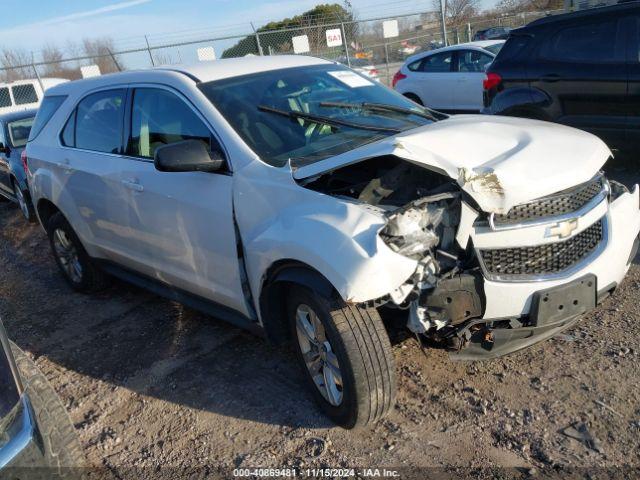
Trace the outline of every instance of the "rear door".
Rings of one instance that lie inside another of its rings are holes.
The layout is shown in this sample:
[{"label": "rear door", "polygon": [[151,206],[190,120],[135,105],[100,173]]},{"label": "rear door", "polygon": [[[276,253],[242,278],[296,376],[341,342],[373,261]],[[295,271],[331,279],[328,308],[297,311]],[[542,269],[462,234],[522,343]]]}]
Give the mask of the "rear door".
[{"label": "rear door", "polygon": [[155,151],[162,146],[190,139],[201,140],[212,151],[222,152],[222,147],[203,117],[188,100],[175,90],[157,85],[142,85],[133,89],[132,96],[127,152],[128,160],[121,177],[126,189],[128,208],[128,223],[135,249],[135,269],[148,276],[247,314],[241,282],[232,203],[232,178],[230,169],[214,173],[202,172],[159,172],[154,165]]},{"label": "rear door", "polygon": [[[100,251],[101,256],[114,261],[123,262],[130,257],[130,238],[126,223],[127,199],[120,179],[122,170],[127,161],[121,156],[122,150],[124,114],[127,94],[126,88],[113,88],[94,92],[84,97],[78,104],[69,118],[62,132],[60,140],[63,146],[59,151],[59,155],[56,162],[52,167],[73,203],[73,209],[78,213],[68,218],[75,230],[88,236],[84,240]],[[79,221],[83,225],[74,225]]]},{"label": "rear door", "polygon": [[626,124],[627,76],[625,34],[620,22],[614,15],[601,15],[590,18],[580,18],[578,22],[567,22],[551,26],[535,58],[529,62],[528,67],[532,87],[541,89],[551,97],[552,103],[550,110],[552,120],[592,132],[614,145],[624,141]]},{"label": "rear door", "polygon": [[474,49],[463,49],[455,51],[453,81],[455,110],[464,111],[472,111],[477,112],[481,110],[483,106],[483,81],[485,77],[487,67],[492,63],[493,56],[486,52]]},{"label": "rear door", "polygon": [[454,89],[451,83],[453,79],[453,51],[445,51],[447,52],[436,53],[423,58],[417,68],[410,76],[412,84],[412,91],[419,95],[424,105],[431,108],[449,110],[454,108]]}]

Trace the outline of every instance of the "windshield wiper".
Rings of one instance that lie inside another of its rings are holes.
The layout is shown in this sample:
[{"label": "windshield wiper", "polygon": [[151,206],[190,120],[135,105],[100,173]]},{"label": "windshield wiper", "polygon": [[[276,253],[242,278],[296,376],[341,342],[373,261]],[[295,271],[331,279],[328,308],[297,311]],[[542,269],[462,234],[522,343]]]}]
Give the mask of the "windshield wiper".
[{"label": "windshield wiper", "polygon": [[360,103],[329,102],[328,102],[321,102],[320,107],[347,108],[356,108],[376,112],[394,112],[409,115],[415,115],[433,121],[438,121],[438,119],[434,113],[430,113],[422,112],[398,106],[386,104],[364,102]]},{"label": "windshield wiper", "polygon": [[336,128],[342,126],[357,129],[393,133],[400,133],[401,129],[395,128],[360,124],[324,116],[294,111],[286,111],[263,105],[258,106],[259,111],[269,112],[293,119],[302,119],[314,123],[332,126]]}]

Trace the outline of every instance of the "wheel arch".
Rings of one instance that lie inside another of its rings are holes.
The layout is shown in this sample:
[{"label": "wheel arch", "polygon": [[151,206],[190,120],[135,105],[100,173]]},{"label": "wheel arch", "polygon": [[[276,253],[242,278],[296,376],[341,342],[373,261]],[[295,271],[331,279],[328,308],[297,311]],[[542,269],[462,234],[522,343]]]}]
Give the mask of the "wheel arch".
[{"label": "wheel arch", "polygon": [[43,228],[46,230],[49,219],[55,214],[61,211],[54,203],[47,199],[43,198],[37,202],[36,211],[38,217]]},{"label": "wheel arch", "polygon": [[303,286],[327,298],[340,298],[338,292],[328,279],[318,271],[309,265],[293,259],[284,259],[275,262],[266,270],[260,291],[259,302],[260,314],[265,334],[269,341],[277,345],[287,342],[290,337],[287,318],[285,297],[287,285],[294,284]]},{"label": "wheel arch", "polygon": [[552,98],[545,92],[537,88],[525,87],[508,88],[499,93],[493,100],[491,106],[491,113],[499,115],[512,116],[525,116],[529,118],[544,120],[551,120],[548,110],[552,107],[553,102]]}]

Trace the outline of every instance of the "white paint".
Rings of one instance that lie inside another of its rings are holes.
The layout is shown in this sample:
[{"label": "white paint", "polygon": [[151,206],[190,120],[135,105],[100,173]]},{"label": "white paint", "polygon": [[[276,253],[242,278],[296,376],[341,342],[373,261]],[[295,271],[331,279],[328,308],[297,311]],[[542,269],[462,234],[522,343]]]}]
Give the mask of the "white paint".
[{"label": "white paint", "polygon": [[[586,132],[568,127],[541,121],[499,116],[467,115],[456,115],[442,121],[411,130],[298,169],[293,174],[298,179],[312,176],[339,166],[357,162],[375,155],[393,154],[419,164],[444,172],[459,182],[461,186],[486,212],[505,213],[514,205],[554,193],[587,181],[593,177],[612,154],[606,145],[599,138]],[[477,176],[491,173],[495,175],[504,193],[499,195],[491,185],[484,187],[481,181],[464,182]]]},{"label": "white paint", "polygon": [[211,61],[216,60],[216,56],[215,51],[213,46],[209,46],[205,47],[202,47],[197,49],[197,56],[199,61]]},{"label": "white paint", "polygon": [[81,72],[83,78],[89,78],[99,76],[102,74],[98,65],[93,64],[91,65],[83,66],[80,68]]},{"label": "white paint", "polygon": [[342,32],[340,28],[335,28],[337,29],[332,29],[326,30],[326,43],[328,47],[335,47],[342,46],[343,43]]},{"label": "white paint", "polygon": [[357,88],[362,87],[373,86],[374,83],[359,75],[351,71],[345,70],[340,70],[338,71],[331,71],[327,73],[335,78],[341,82],[352,88]]},{"label": "white paint", "polygon": [[397,20],[388,20],[383,22],[383,38],[394,38],[399,36],[399,29]]},{"label": "white paint", "polygon": [[302,35],[300,36],[292,37],[292,41],[293,49],[294,53],[299,54],[306,53],[310,51],[309,39],[307,35]]}]

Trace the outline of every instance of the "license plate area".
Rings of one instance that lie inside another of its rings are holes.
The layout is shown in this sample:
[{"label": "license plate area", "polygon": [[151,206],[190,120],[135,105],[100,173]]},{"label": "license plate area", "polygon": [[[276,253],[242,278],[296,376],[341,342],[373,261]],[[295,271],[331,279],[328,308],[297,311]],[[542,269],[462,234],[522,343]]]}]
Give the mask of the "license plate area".
[{"label": "license plate area", "polygon": [[597,280],[595,275],[589,274],[566,284],[536,292],[532,299],[532,305],[530,317],[531,322],[536,326],[541,326],[554,323],[578,315],[582,314],[596,307],[597,289]]}]

